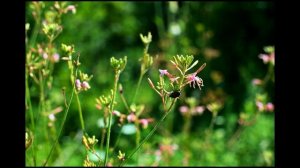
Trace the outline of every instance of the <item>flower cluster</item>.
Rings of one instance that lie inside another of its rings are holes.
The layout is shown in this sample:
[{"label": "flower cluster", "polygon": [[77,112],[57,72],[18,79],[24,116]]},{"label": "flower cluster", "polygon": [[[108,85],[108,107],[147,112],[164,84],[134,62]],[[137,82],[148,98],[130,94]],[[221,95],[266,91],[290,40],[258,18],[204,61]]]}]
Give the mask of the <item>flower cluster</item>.
[{"label": "flower cluster", "polygon": [[259,54],[259,58],[262,59],[264,64],[271,63],[273,66],[275,63],[275,50],[273,46],[266,46],[268,47],[264,47],[264,51],[268,54]]},{"label": "flower cluster", "polygon": [[[204,85],[204,83],[202,79],[198,76],[197,76],[199,72],[200,72],[205,68],[206,64],[207,63],[205,63],[192,73],[187,74],[187,72],[197,65],[198,61],[193,62],[194,58],[192,55],[185,55],[187,56],[179,55],[175,55],[171,61],[171,62],[179,72],[179,74],[178,75],[174,75],[170,73],[167,69],[159,69],[159,77],[160,81],[158,82],[157,86],[154,85],[150,78],[148,78],[148,81],[152,89],[153,89],[161,96],[163,104],[164,106],[166,103],[166,98],[167,96],[171,98],[176,98],[180,97],[181,90],[182,90],[184,86],[188,85],[191,87],[195,88],[196,84],[200,90]],[[165,80],[165,75],[169,80],[169,86],[167,86]],[[167,91],[167,89],[170,89],[171,87],[171,91]]]},{"label": "flower cluster", "polygon": [[260,101],[256,101],[256,106],[259,112],[263,112],[264,111],[269,112],[273,112],[274,110],[274,104],[270,102],[269,102],[265,104],[264,103]]},{"label": "flower cluster", "polygon": [[135,113],[137,112],[132,112],[129,114],[128,115],[120,113],[119,111],[115,110],[114,110],[112,114],[118,117],[119,117],[119,125],[125,124],[124,123],[125,119],[127,119],[127,122],[130,123],[134,123],[136,122],[142,126],[142,128],[146,129],[148,127],[149,123],[153,122],[155,120],[152,118],[139,118],[139,116]]},{"label": "flower cluster", "polygon": [[205,110],[205,106],[197,106],[197,102],[196,99],[191,97],[192,98],[187,98],[186,101],[188,105],[188,106],[186,105],[180,106],[179,110],[183,116],[191,115],[193,116],[198,115],[202,115]]}]

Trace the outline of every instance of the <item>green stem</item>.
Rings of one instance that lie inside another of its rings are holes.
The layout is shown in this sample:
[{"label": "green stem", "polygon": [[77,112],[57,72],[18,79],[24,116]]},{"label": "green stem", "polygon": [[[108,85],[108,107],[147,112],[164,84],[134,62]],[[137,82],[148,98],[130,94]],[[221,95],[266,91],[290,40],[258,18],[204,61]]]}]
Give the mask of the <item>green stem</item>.
[{"label": "green stem", "polygon": [[144,74],[142,71],[139,77],[138,83],[134,96],[132,103],[133,105],[135,102],[135,101],[139,88],[141,84],[142,79]]},{"label": "green stem", "polygon": [[75,87],[74,85],[70,100],[68,105],[64,116],[63,119],[59,133],[56,139],[54,144],[53,144],[49,154],[48,155],[48,156],[44,164],[42,165],[45,167],[50,158],[51,154],[52,154],[53,150],[58,142],[58,140],[61,134],[66,120],[69,110],[73,97],[75,91]]},{"label": "green stem", "polygon": [[102,130],[102,134],[101,138],[102,136],[100,146],[100,151],[102,151],[105,138],[106,130],[106,128],[103,128]]},{"label": "green stem", "polygon": [[82,112],[81,104],[79,98],[79,94],[76,90],[75,93],[78,107],[79,115],[80,119],[81,127],[84,133],[85,129],[84,122]]},{"label": "green stem", "polygon": [[114,81],[114,85],[112,99],[110,105],[109,115],[108,128],[107,136],[106,147],[106,153],[104,162],[104,166],[106,166],[108,161],[109,145],[110,141],[111,127],[112,114],[114,106],[115,97],[117,89],[117,85],[119,78],[120,72],[116,72]]},{"label": "green stem", "polygon": [[242,132],[245,128],[245,126],[239,125],[239,126],[237,130],[233,135],[228,142],[228,147],[231,147],[236,141]]},{"label": "green stem", "polygon": [[[35,127],[34,116],[32,108],[31,99],[28,81],[28,73],[26,68],[26,100],[28,104],[28,107],[30,115],[32,130],[32,131],[35,136]],[[35,142],[36,141],[32,142],[32,146],[33,160],[34,166],[36,166],[36,161],[35,146]]]},{"label": "green stem", "polygon": [[[40,97],[39,108],[40,106],[39,110],[40,112],[38,113],[37,120],[38,122],[38,120],[41,114],[42,115],[46,112],[45,107],[45,96],[44,91],[45,93],[44,86],[44,81],[42,71],[39,71],[39,79],[40,93]],[[47,119],[46,117],[42,117],[42,123],[44,127],[45,131],[44,132],[45,139],[49,142],[48,132],[47,123]]]},{"label": "green stem", "polygon": [[29,46],[27,47],[29,47],[35,44],[39,30],[40,30],[40,15],[41,13],[39,8],[38,7],[36,14],[37,12],[37,17],[36,24],[35,24],[33,32],[29,42]]},{"label": "green stem", "polygon": [[209,131],[212,132],[213,131],[213,127],[217,116],[217,114],[213,113],[213,116],[209,127]]},{"label": "green stem", "polygon": [[264,79],[263,80],[263,88],[266,88],[266,85],[267,83],[270,79],[273,74],[274,70],[273,68],[274,68],[272,64],[269,64],[268,71]]},{"label": "green stem", "polygon": [[128,159],[126,159],[122,162],[121,162],[119,166],[122,166],[135,154],[139,149],[152,135],[156,130],[158,127],[162,122],[165,118],[170,112],[171,109],[176,102],[177,100],[177,98],[173,99],[173,100],[169,108],[165,113],[161,119],[159,120],[155,126],[150,132],[141,142],[137,148],[126,158]]},{"label": "green stem", "polygon": [[[141,133],[140,132],[138,120],[135,122],[136,130],[137,128],[136,137],[136,149],[139,145],[140,139],[140,135]],[[138,167],[139,164],[139,155],[137,154],[136,160],[137,164]],[[137,152],[138,153],[138,150]]]},{"label": "green stem", "polygon": [[121,98],[128,112],[129,113],[130,113],[130,109],[126,100],[123,94],[124,93],[120,93]]}]

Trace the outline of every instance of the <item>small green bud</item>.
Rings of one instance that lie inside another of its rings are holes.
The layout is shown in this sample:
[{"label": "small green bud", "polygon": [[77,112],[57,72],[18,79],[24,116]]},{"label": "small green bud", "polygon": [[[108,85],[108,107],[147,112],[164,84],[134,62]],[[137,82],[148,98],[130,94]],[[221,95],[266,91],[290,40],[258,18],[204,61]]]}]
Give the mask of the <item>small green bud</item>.
[{"label": "small green bud", "polygon": [[101,95],[99,99],[101,103],[102,104],[106,106],[109,106],[110,102],[111,104],[111,99],[103,95],[102,96]]},{"label": "small green bud", "polygon": [[125,159],[125,153],[122,153],[119,149],[118,155],[119,156],[117,156],[119,160],[124,161]]},{"label": "small green bud", "polygon": [[210,109],[208,110],[212,112],[215,117],[219,111],[222,107],[222,104],[220,103],[214,102],[209,104],[208,103],[207,108]]},{"label": "small green bud", "polygon": [[144,73],[150,68],[153,63],[153,57],[152,57],[147,53],[145,53],[142,59],[142,64],[141,68],[143,73]]},{"label": "small green bud", "polygon": [[85,167],[96,167],[96,164],[89,160],[88,156],[86,156],[86,160],[85,158],[83,165]]},{"label": "small green bud", "polygon": [[87,135],[83,135],[82,142],[86,148],[86,149],[90,150],[94,148],[94,146],[98,141],[93,134],[93,137],[91,138]]},{"label": "small green bud", "polygon": [[145,45],[149,44],[152,40],[152,37],[151,32],[148,32],[148,36],[144,36],[141,34],[140,33],[140,37],[142,41]]},{"label": "small green bud", "polygon": [[274,46],[266,46],[265,48],[264,46],[264,51],[269,54],[270,54],[274,52],[275,52],[275,50]]},{"label": "small green bud", "polygon": [[70,55],[75,52],[74,50],[74,46],[68,45],[62,43],[61,46],[62,50],[66,52]]},{"label": "small green bud", "polygon": [[86,82],[90,81],[93,76],[94,75],[90,75],[89,77],[89,75],[84,73],[79,70],[79,76],[81,81],[88,81]]},{"label": "small green bud", "polygon": [[113,67],[115,71],[122,72],[124,70],[127,63],[127,56],[124,56],[124,58],[116,59],[115,57],[111,57],[110,62],[112,67]]}]

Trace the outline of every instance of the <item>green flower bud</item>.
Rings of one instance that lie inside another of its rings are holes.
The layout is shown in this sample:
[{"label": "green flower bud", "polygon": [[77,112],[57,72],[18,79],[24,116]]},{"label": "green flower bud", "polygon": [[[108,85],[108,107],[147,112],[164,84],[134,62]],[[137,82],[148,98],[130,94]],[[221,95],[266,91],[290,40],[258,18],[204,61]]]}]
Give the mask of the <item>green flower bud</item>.
[{"label": "green flower bud", "polygon": [[114,69],[116,71],[120,73],[121,72],[124,70],[127,63],[127,56],[123,57],[125,58],[115,59],[115,57],[111,57],[110,61],[111,65]]},{"label": "green flower bud", "polygon": [[119,160],[124,161],[125,159],[125,153],[122,153],[119,149],[118,155],[119,156],[117,156]]},{"label": "green flower bud", "polygon": [[152,40],[152,37],[151,32],[148,32],[148,36],[144,36],[141,34],[140,33],[140,37],[142,41],[145,45],[149,44]]}]

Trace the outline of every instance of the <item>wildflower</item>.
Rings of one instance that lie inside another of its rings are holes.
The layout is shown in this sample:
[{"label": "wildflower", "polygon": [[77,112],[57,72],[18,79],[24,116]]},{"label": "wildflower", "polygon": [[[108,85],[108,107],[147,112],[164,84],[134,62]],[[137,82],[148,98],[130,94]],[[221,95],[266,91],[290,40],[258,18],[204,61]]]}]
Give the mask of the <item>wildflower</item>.
[{"label": "wildflower", "polygon": [[135,114],[134,113],[130,113],[127,117],[128,122],[134,122],[137,118]]},{"label": "wildflower", "polygon": [[76,79],[75,84],[76,88],[78,91],[81,90],[81,83],[79,79]]},{"label": "wildflower", "polygon": [[259,54],[259,58],[263,60],[264,64],[267,64],[270,60],[270,56],[266,54]]},{"label": "wildflower", "polygon": [[160,75],[160,76],[164,77],[162,76],[169,74],[167,70],[163,70],[159,69]]},{"label": "wildflower", "polygon": [[118,116],[118,117],[122,114],[118,111],[115,110],[111,113],[114,115]]},{"label": "wildflower", "polygon": [[266,111],[272,112],[273,110],[274,112],[274,107],[273,103],[269,102],[270,103],[267,103],[265,107]]},{"label": "wildflower", "polygon": [[54,62],[58,62],[60,57],[58,53],[54,53],[56,54],[53,54],[52,58]]},{"label": "wildflower", "polygon": [[183,114],[188,112],[189,110],[190,109],[186,106],[181,106],[179,109],[179,111]]},{"label": "wildflower", "polygon": [[204,106],[197,106],[195,109],[194,114],[202,114],[204,112],[205,108]]},{"label": "wildflower", "polygon": [[71,11],[74,15],[76,13],[76,9],[74,5],[69,5],[68,7],[67,5],[66,12]]},{"label": "wildflower", "polygon": [[152,119],[140,119],[139,121],[142,125],[142,126],[145,130],[148,126],[149,122],[152,122],[154,120]]},{"label": "wildflower", "polygon": [[38,46],[38,53],[41,54],[43,53],[43,50],[39,44]]},{"label": "wildflower", "polygon": [[255,79],[252,80],[252,84],[255,85],[261,85],[262,84],[262,80],[260,79],[255,78]]},{"label": "wildflower", "polygon": [[86,90],[90,89],[90,85],[88,84],[89,83],[85,81],[81,83],[81,85],[82,89],[86,91]]},{"label": "wildflower", "polygon": [[193,84],[193,88],[195,88],[196,83],[197,84],[200,90],[201,89],[201,86],[205,86],[203,84],[203,80],[197,76],[196,77],[196,73],[192,73],[194,74],[191,74],[186,77],[187,79],[187,83],[190,84],[190,88],[192,83]]},{"label": "wildflower", "polygon": [[48,54],[47,53],[43,53],[43,57],[45,60],[48,59]]},{"label": "wildflower", "polygon": [[258,109],[260,112],[264,110],[264,106],[262,102],[258,101],[256,101],[256,105]]}]

